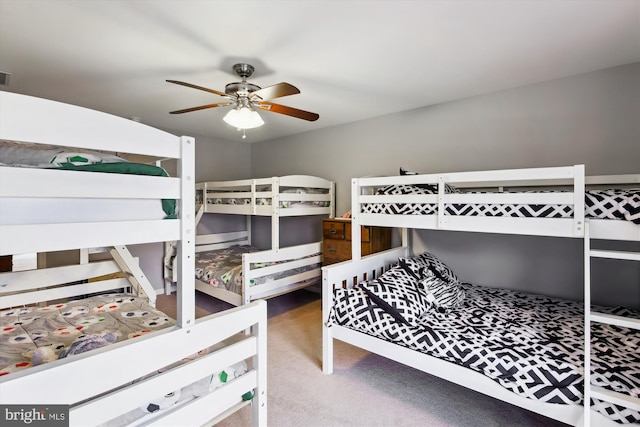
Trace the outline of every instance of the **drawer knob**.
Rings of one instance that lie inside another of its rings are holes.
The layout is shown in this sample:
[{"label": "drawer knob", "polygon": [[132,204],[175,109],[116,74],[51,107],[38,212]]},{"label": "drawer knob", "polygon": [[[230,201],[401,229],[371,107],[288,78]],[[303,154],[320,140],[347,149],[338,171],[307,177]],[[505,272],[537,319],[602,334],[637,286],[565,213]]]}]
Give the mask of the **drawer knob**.
[{"label": "drawer knob", "polygon": [[338,233],[336,232],[338,231],[334,228],[331,228],[329,231],[329,233],[334,234]]},{"label": "drawer knob", "polygon": [[336,253],[336,249],[334,248],[330,248],[332,247],[328,248],[328,252],[331,253]]}]

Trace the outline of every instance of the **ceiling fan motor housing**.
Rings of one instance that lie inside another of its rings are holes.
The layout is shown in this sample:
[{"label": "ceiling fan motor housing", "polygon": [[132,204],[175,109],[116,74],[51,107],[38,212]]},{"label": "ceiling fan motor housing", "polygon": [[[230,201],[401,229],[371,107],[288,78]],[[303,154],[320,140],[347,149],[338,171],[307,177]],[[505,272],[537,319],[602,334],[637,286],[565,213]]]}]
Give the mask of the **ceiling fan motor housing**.
[{"label": "ceiling fan motor housing", "polygon": [[247,94],[261,89],[261,87],[251,83],[245,81],[241,82],[228,83],[225,87],[225,94],[235,96],[236,94],[240,95],[244,92]]},{"label": "ceiling fan motor housing", "polygon": [[262,88],[245,80],[254,73],[254,68],[252,65],[244,63],[238,63],[233,66],[234,72],[243,80],[239,82],[230,83],[225,86],[225,93],[228,95],[237,95],[242,96],[261,89]]}]

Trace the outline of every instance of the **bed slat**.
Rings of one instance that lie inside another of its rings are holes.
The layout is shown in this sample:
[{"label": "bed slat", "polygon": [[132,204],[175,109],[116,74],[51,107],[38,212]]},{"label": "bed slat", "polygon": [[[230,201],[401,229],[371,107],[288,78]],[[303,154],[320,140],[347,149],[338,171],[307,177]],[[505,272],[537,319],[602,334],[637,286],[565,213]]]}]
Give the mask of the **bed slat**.
[{"label": "bed slat", "polygon": [[[106,422],[113,418],[109,411],[109,407],[121,407],[129,410],[146,404],[151,396],[160,396],[182,387],[186,386],[236,363],[249,358],[257,352],[256,337],[247,337],[241,341],[230,345],[214,352],[200,357],[190,363],[186,364],[133,384],[115,393],[111,393],[103,397],[74,408],[71,413],[72,421],[78,425],[94,425]],[[255,378],[253,387],[249,387],[246,392],[255,387]],[[237,397],[241,396],[244,392],[240,392]]]},{"label": "bed slat", "polygon": [[0,226],[0,255],[7,255],[38,252],[47,252],[77,248],[83,248],[97,246],[112,246],[118,244],[125,245],[178,240],[180,236],[176,220],[165,220],[104,222],[82,223],[68,223]]}]

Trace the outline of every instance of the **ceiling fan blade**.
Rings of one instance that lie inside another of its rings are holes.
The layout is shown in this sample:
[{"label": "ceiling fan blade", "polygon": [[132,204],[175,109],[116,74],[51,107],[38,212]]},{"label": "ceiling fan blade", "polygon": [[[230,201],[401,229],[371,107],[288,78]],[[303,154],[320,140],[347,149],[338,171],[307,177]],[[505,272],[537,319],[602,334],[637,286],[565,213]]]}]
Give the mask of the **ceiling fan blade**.
[{"label": "ceiling fan blade", "polygon": [[251,93],[251,98],[255,97],[259,97],[263,100],[267,100],[291,95],[298,94],[300,93],[300,90],[296,87],[286,82],[282,82],[277,84],[260,89]]},{"label": "ceiling fan blade", "polygon": [[185,86],[188,87],[204,91],[228,98],[233,98],[225,93],[211,89],[184,82],[173,80],[166,80],[167,82]]},{"label": "ceiling fan blade", "polygon": [[211,104],[195,107],[170,112],[170,114],[180,114],[195,111],[211,108],[222,106],[224,106],[232,104],[231,102],[222,102],[224,103],[219,103]]},{"label": "ceiling fan blade", "polygon": [[318,114],[294,108],[278,104],[276,104],[264,101],[258,102],[258,107],[265,110],[298,118],[303,119],[309,121],[315,121],[319,118]]}]

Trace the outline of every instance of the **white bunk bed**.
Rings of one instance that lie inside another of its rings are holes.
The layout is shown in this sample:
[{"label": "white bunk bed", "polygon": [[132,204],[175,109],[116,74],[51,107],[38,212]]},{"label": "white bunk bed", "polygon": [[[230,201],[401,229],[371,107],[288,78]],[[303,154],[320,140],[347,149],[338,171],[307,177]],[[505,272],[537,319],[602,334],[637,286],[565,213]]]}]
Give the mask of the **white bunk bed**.
[{"label": "white bunk bed", "polygon": [[[587,365],[592,366],[591,327],[598,322],[605,328],[613,325],[626,328],[630,345],[639,341],[640,320],[584,310],[584,306],[591,307],[590,292],[590,258],[605,257],[640,261],[640,252],[618,252],[590,250],[591,241],[597,239],[640,242],[640,234],[636,200],[634,220],[594,218],[606,214],[590,203],[585,204],[586,184],[602,184],[614,187],[621,184],[629,184],[637,189],[640,182],[640,174],[611,177],[585,177],[583,165],[568,167],[490,171],[352,179],[352,242],[360,239],[360,224],[402,228],[402,246],[377,254],[361,257],[359,245],[353,245],[352,260],[323,268],[323,370],[326,375],[333,373],[333,340],[337,339],[510,403],[572,425],[619,425],[615,421],[592,408],[582,405],[582,398],[574,404],[550,403],[517,394],[477,370],[412,349],[410,343],[399,344],[375,337],[371,325],[359,325],[360,331],[354,329],[355,310],[350,305],[340,306],[340,299],[355,295],[358,288],[371,288],[367,282],[380,277],[400,264],[400,258],[411,258],[408,229],[431,229],[549,236],[585,239],[585,305],[578,303],[577,325],[587,325],[576,340],[578,350],[587,355]],[[597,398],[600,404],[610,402],[628,409],[635,417],[640,409],[640,396],[617,393],[591,385],[591,368],[585,374],[577,375],[577,389],[586,384],[586,399]],[[506,216],[502,207],[499,214],[476,215],[485,207],[514,206],[525,207],[526,217]],[[537,216],[530,211],[549,212],[539,207],[550,204],[562,207],[550,211],[562,212],[561,217]],[[546,185],[563,187],[563,191],[513,191],[519,185],[529,190]],[[631,347],[626,354],[638,359],[637,347]],[[342,323],[336,321],[336,307],[342,307]],[[577,361],[575,370],[584,372],[583,364]],[[430,188],[426,191],[414,191],[407,187]],[[484,191],[463,192],[461,188]],[[370,301],[364,305],[371,309]]]},{"label": "white bunk bed", "polygon": [[[142,124],[100,112],[52,101],[0,91],[0,141],[54,146],[99,152],[128,153],[159,159],[175,159],[179,177],[152,176],[22,167],[0,166],[0,201],[3,211],[0,226],[0,256],[102,247],[111,249],[114,260],[94,261],[60,267],[1,273],[0,318],[12,322],[0,338],[2,360],[13,356],[6,345],[11,329],[26,328],[30,322],[53,323],[48,316],[58,310],[62,316],[84,312],[98,319],[103,311],[87,312],[87,307],[97,307],[95,297],[113,306],[135,303],[134,314],[144,318],[148,312],[159,318],[165,327],[151,328],[149,333],[126,340],[116,335],[110,337],[86,335],[98,348],[83,353],[79,348],[90,341],[76,340],[58,354],[47,350],[41,363],[20,363],[21,369],[3,372],[0,378],[0,403],[26,411],[57,407],[70,425],[115,425],[141,423],[148,425],[200,425],[218,420],[236,409],[252,403],[255,425],[266,425],[266,304],[260,302],[195,320],[194,262],[194,171],[195,141],[189,137],[178,137]],[[126,245],[164,241],[177,240],[179,262],[177,319],[169,319],[146,301],[155,291],[139,284],[145,281],[136,261],[126,249]],[[201,390],[167,409],[154,412],[134,421],[130,416],[166,393],[183,390],[237,363],[246,363],[246,373],[213,389]],[[178,211],[174,219],[157,212],[162,200],[177,200]],[[51,335],[38,328],[34,335],[24,333],[11,343],[45,340]],[[140,297],[119,293],[130,288],[141,288]],[[91,322],[77,327],[70,320],[67,329],[89,330]],[[117,215],[110,216],[101,209],[116,204]],[[14,209],[21,211],[20,215],[4,215]],[[52,212],[73,205],[72,211]],[[110,278],[116,272],[124,272],[120,277]]]},{"label": "white bunk bed", "polygon": [[[322,250],[320,241],[281,248],[280,241],[281,217],[334,216],[334,183],[319,177],[300,175],[290,175],[270,178],[200,183],[196,185],[197,221],[205,214],[228,214],[245,216],[245,230],[235,232],[196,235],[196,289],[202,292],[237,306],[259,299],[265,299],[320,283],[321,277]],[[271,250],[261,250],[252,245],[252,216],[271,217]],[[175,251],[169,245],[165,257],[165,275],[168,286],[174,282],[175,272],[173,255]]]}]

